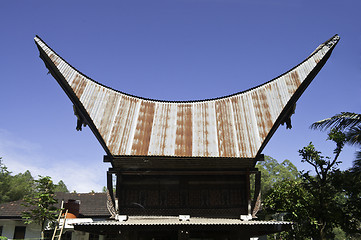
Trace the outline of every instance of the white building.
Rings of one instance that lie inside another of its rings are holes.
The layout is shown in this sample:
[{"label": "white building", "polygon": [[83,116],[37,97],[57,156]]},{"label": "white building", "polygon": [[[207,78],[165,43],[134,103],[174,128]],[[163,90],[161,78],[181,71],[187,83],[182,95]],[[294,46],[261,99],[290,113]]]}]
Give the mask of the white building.
[{"label": "white building", "polygon": [[[69,206],[65,205],[65,207],[69,208],[69,213],[63,233],[64,233],[62,239],[71,240],[101,240],[112,239],[112,236],[101,235],[82,232],[80,231],[74,231],[73,223],[89,223],[94,221],[105,220],[109,218],[110,214],[106,207],[107,198],[105,193],[57,193],[56,196],[60,208],[61,201],[72,203]],[[4,203],[0,205],[0,235],[8,238],[9,240],[14,239],[40,239],[41,233],[40,225],[34,224],[25,224],[21,216],[22,212],[27,209],[22,205],[23,201],[19,200],[14,202]],[[54,232],[50,230],[46,232],[46,236],[49,240]]]}]

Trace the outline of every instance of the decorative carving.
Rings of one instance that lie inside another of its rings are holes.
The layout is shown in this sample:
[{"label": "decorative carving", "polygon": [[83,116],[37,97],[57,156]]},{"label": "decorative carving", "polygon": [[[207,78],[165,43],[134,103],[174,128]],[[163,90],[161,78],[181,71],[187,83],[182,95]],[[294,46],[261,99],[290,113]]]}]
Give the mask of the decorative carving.
[{"label": "decorative carving", "polygon": [[77,124],[76,129],[77,131],[81,131],[82,130],[82,126],[86,127],[88,125],[85,122],[84,118],[83,118],[79,112],[80,112],[76,106],[74,104],[73,107],[74,114],[77,118]]},{"label": "decorative carving", "polygon": [[295,113],[296,105],[295,103],[290,109],[283,119],[283,122],[282,120],[281,125],[284,125],[286,122],[286,129],[291,129],[292,127],[291,120],[291,116]]},{"label": "decorative carving", "polygon": [[331,48],[333,46],[340,40],[340,37],[337,35],[336,35],[330,39],[326,44],[327,46]]},{"label": "decorative carving", "polygon": [[261,205],[261,192],[259,192],[257,199],[255,203],[255,205],[252,212],[252,218],[257,218],[256,215],[260,209]]},{"label": "decorative carving", "polygon": [[113,202],[110,195],[109,190],[107,190],[107,204],[106,202],[107,208],[108,210],[111,215],[111,217],[109,218],[115,219],[115,218],[117,214],[115,209],[115,205],[114,207]]}]

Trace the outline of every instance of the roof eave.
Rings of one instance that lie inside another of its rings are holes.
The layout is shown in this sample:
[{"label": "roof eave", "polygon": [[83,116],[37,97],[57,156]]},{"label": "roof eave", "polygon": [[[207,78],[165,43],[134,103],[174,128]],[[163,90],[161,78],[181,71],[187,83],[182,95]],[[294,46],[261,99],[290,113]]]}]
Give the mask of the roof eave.
[{"label": "roof eave", "polygon": [[275,132],[284,120],[287,117],[291,117],[289,116],[293,114],[291,112],[297,102],[301,96],[326,63],[334,49],[339,40],[339,36],[337,34],[331,38],[324,43],[319,46],[310,56],[301,63],[290,70],[290,71],[296,68],[301,64],[306,61],[320,50],[321,50],[323,46],[328,44],[329,42],[333,43],[330,49],[325,55],[318,63],[316,66],[305,79],[286,105],[266,137],[264,141],[258,151],[256,156],[260,156],[262,152]]},{"label": "roof eave", "polygon": [[[77,108],[79,112],[93,133],[105,151],[109,156],[112,156],[110,151],[101,135],[97,129],[94,123],[78,98],[74,93],[62,74],[59,71],[55,65],[51,60],[49,57],[39,45],[36,40],[35,42],[38,48],[40,55],[39,57],[44,61],[46,67],[67,95],[72,102]],[[37,37],[40,39],[38,36]]]}]

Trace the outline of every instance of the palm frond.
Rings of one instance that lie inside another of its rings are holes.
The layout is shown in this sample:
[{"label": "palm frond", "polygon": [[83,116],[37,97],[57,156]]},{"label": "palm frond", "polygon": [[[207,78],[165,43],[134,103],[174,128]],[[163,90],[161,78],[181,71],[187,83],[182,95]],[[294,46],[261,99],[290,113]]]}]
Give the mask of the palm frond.
[{"label": "palm frond", "polygon": [[361,126],[361,114],[354,113],[348,112],[343,112],[341,113],[333,116],[329,118],[318,121],[312,124],[311,127],[313,129],[317,129],[324,130],[332,128],[336,128],[338,130],[342,131],[346,129],[351,128],[355,126]]},{"label": "palm frond", "polygon": [[351,128],[346,132],[346,136],[347,142],[348,143],[352,145],[357,145],[361,146],[361,125],[357,126],[355,126]]},{"label": "palm frond", "polygon": [[352,166],[351,170],[356,173],[361,174],[361,151],[357,151],[356,154],[355,160],[353,162],[353,168]]}]

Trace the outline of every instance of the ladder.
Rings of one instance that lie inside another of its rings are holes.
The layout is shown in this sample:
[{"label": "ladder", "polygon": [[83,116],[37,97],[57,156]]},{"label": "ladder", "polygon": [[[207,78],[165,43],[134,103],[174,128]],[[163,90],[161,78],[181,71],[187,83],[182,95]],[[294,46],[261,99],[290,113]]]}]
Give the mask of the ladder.
[{"label": "ladder", "polygon": [[53,234],[52,239],[53,240],[60,240],[63,232],[63,230],[65,226],[66,218],[68,213],[68,209],[67,209],[64,211],[63,207],[64,201],[62,201],[61,206],[60,214],[59,214]]}]

